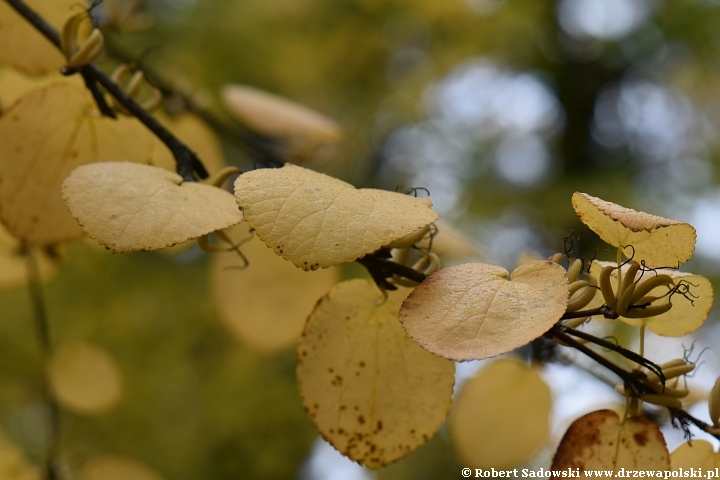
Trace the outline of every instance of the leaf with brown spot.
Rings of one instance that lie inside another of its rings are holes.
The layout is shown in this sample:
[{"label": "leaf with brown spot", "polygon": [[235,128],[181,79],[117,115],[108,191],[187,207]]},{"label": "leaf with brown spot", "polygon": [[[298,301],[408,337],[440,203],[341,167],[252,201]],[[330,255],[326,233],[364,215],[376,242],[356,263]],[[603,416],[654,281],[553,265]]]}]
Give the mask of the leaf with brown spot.
[{"label": "leaf with brown spot", "polygon": [[113,359],[102,349],[88,344],[80,343],[63,345],[51,358],[48,365],[48,376],[52,393],[61,405],[76,413],[89,414],[99,414],[104,413],[113,408],[120,399],[122,392],[122,381],[121,374]]},{"label": "leaf with brown spot", "polygon": [[696,237],[695,229],[689,224],[633,210],[583,193],[575,192],[572,198],[573,207],[581,221],[601,237],[607,243],[616,247],[631,245],[634,249],[634,260],[640,263],[643,259],[649,267],[673,267],[686,262],[693,254]]},{"label": "leaf with brown spot", "polygon": [[71,212],[89,235],[114,252],[160,249],[228,227],[242,221],[242,213],[238,211],[230,194],[225,190],[195,182],[184,182],[178,174],[156,167],[124,162],[87,164],[74,170],[62,185],[63,198]]},{"label": "leaf with brown spot", "polygon": [[521,346],[542,335],[558,321],[565,311],[568,294],[568,286],[565,271],[561,266],[549,261],[535,261],[520,266],[510,275],[502,267],[486,264],[462,264],[439,270],[431,275],[414,290],[403,304],[400,314],[402,324],[411,337],[428,350],[442,356],[456,360],[482,359],[502,354]]},{"label": "leaf with brown spot", "polygon": [[463,386],[452,408],[449,419],[449,436],[462,464],[470,467],[488,469],[492,467],[499,469],[509,468],[527,460],[547,441],[549,429],[549,417],[552,404],[550,389],[540,376],[536,368],[528,366],[514,358],[502,358],[489,364]]},{"label": "leaf with brown spot", "polygon": [[[272,352],[295,344],[301,333],[308,315],[312,310],[318,298],[327,292],[339,279],[339,270],[335,268],[313,272],[302,271],[277,256],[259,239],[255,238],[240,247],[250,263],[245,269],[232,268],[242,264],[241,259],[232,252],[213,255],[211,273],[216,301],[226,328],[242,343],[266,352]],[[243,223],[229,231],[232,238],[247,238],[247,224]]]},{"label": "leaf with brown spot", "polygon": [[410,339],[398,323],[397,312],[407,290],[391,292],[385,302],[376,286],[369,281],[357,279],[338,284],[320,301],[308,319],[298,350],[298,378],[302,399],[310,417],[325,439],[343,454],[370,468],[377,468],[399,459],[427,441],[441,425],[450,406],[454,380],[454,363],[427,352]]},{"label": "leaf with brown spot", "polygon": [[150,163],[153,137],[135,118],[112,119],[100,116],[90,95],[86,90],[70,84],[55,84],[31,92],[22,98],[0,118],[0,218],[13,235],[33,245],[52,245],[80,237],[83,232],[62,201],[60,187],[66,176],[75,168],[81,165],[101,161],[127,161]]},{"label": "leaf with brown spot", "polygon": [[279,255],[306,271],[354,261],[437,220],[439,216],[432,209],[430,200],[377,189],[356,189],[351,185],[335,178],[287,163],[283,168],[254,170],[240,175],[235,183],[235,195],[237,203],[243,210],[245,218],[261,239]]},{"label": "leaf with brown spot", "polygon": [[611,470],[616,472],[622,468],[626,470],[667,470],[670,466],[670,459],[664,438],[657,425],[644,417],[631,417],[622,422],[617,413],[609,410],[599,410],[586,415],[573,422],[561,441],[552,463],[551,470],[579,469],[583,471],[592,470]]}]

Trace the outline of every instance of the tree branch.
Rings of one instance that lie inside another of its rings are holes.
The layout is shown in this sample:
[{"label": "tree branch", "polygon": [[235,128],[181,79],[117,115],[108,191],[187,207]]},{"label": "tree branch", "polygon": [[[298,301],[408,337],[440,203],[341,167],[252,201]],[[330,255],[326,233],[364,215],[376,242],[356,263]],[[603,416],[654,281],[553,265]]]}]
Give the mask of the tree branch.
[{"label": "tree branch", "polygon": [[[192,151],[168,130],[94,64],[90,64],[75,70],[82,74],[86,81],[96,82],[103,86],[111,95],[160,139],[172,152],[176,161],[178,174],[182,176],[185,181],[195,181],[194,172],[201,178],[208,178],[208,173],[203,164]],[[58,32],[33,10],[21,0],[4,0],[59,49],[61,49],[60,36]],[[73,70],[66,70],[68,74]]]}]

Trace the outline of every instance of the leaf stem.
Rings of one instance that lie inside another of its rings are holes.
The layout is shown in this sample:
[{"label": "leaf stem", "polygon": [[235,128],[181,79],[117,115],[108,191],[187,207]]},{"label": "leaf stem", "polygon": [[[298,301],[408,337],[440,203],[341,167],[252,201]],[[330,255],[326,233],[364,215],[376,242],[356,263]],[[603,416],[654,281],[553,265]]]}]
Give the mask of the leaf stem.
[{"label": "leaf stem", "polygon": [[35,254],[29,247],[25,251],[28,285],[28,289],[33,312],[36,333],[43,371],[43,395],[48,408],[49,424],[44,476],[45,480],[55,480],[59,478],[57,466],[60,449],[60,410],[59,406],[50,392],[50,385],[47,368],[48,362],[52,354],[52,349],[47,312],[42,289],[39,270]]},{"label": "leaf stem", "polygon": [[[101,70],[92,63],[77,69],[69,69],[62,73],[68,74],[76,72],[80,72],[85,79],[86,84],[96,82],[103,86],[116,100],[135,116],[171,150],[176,161],[178,174],[186,181],[195,181],[194,172],[201,178],[208,178],[208,173],[201,161],[197,158],[196,154],[177,138]],[[21,0],[4,0],[59,49],[61,49],[60,34],[39,15]],[[97,93],[90,89],[97,101]],[[104,106],[97,107],[103,111]]]}]

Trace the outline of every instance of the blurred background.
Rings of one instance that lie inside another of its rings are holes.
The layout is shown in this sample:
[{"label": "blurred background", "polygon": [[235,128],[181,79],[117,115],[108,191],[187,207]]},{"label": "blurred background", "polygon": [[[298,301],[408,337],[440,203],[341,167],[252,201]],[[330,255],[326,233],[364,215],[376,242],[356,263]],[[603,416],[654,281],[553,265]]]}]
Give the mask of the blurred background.
[{"label": "blurred background", "polygon": [[[574,250],[612,260],[615,255],[578,221],[569,202],[573,191],[582,191],[628,207],[691,223],[697,230],[696,254],[683,269],[709,277],[716,286],[720,273],[720,144],[720,3],[716,0],[334,0],[151,0],[106,2],[95,9],[113,55],[137,62],[170,87],[189,96],[222,127],[215,141],[225,163],[246,169],[268,160],[257,152],[288,152],[283,141],[249,133],[222,103],[221,89],[228,83],[250,85],[298,102],[334,120],[343,132],[342,140],[292,158],[358,186],[397,190],[427,188],[437,211],[483,253],[483,260],[512,270],[526,251],[545,257],[563,249],[563,238],[575,232]],[[303,412],[295,380],[295,348],[290,342],[273,348],[242,341],[242,333],[232,332],[216,291],[216,269],[208,256],[191,247],[175,255],[148,253],[113,255],[84,241],[65,246],[62,263],[44,285],[53,342],[84,342],[103,347],[122,376],[122,396],[112,408],[98,415],[64,410],[60,422],[67,469],[71,474],[93,455],[108,453],[135,458],[168,479],[456,479],[464,463],[455,455],[444,428],[427,444],[392,466],[371,473],[342,458],[323,442]],[[0,292],[0,429],[36,464],[44,452],[41,368],[26,287],[9,286]],[[598,406],[621,402],[621,398],[594,376],[553,365],[542,372],[555,397],[549,446],[521,464],[547,467],[552,451],[570,421]],[[712,349],[703,353],[704,366],[693,380],[700,394],[691,412],[707,419],[701,393],[709,391],[720,370],[720,356]],[[693,338],[668,339],[650,335],[647,347],[665,359],[681,357]],[[715,314],[696,335],[695,353],[718,344],[720,328]],[[482,365],[460,364],[457,386]],[[682,433],[664,428],[671,447],[682,441]],[[361,268],[349,266],[336,274],[343,277],[364,275]],[[242,312],[244,289],[229,294]]]}]

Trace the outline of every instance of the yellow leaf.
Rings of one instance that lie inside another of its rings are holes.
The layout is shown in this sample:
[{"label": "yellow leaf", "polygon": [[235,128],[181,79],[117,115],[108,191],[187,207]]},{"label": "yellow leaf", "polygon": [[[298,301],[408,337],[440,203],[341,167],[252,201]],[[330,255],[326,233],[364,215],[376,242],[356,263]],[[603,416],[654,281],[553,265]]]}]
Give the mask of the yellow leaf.
[{"label": "yellow leaf", "polygon": [[673,470],[681,468],[687,469],[694,468],[702,468],[704,472],[713,471],[717,468],[720,468],[720,453],[715,452],[712,445],[708,441],[693,439],[692,443],[686,442],[675,449],[670,456],[670,463]]},{"label": "yellow leaf", "polygon": [[94,457],[87,461],[83,467],[79,480],[163,480],[162,476],[144,464],[131,458],[105,454]]},{"label": "yellow leaf", "polygon": [[27,75],[11,68],[4,68],[0,67],[0,111],[9,107],[16,101],[33,90],[48,86],[55,83],[60,83],[73,84],[80,88],[85,88],[81,75],[62,76],[59,72],[53,72],[40,77]]},{"label": "yellow leaf", "polygon": [[129,118],[113,120],[99,115],[89,94],[84,90],[72,85],[60,84],[36,90],[25,96],[0,118],[0,218],[13,235],[33,245],[52,245],[81,236],[83,231],[69,213],[61,198],[60,186],[65,177],[77,166],[92,162],[122,160],[149,163],[153,137],[137,120]]},{"label": "yellow leaf", "polygon": [[[195,116],[189,113],[171,117],[166,115],[158,116],[160,121],[181,141],[197,154],[197,155],[211,175],[225,166],[225,160],[220,143],[214,132],[210,129]],[[172,154],[165,144],[155,137],[154,153],[152,161],[153,165],[175,172],[176,168],[176,163]]]},{"label": "yellow leaf", "polygon": [[439,216],[431,208],[431,201],[393,192],[371,189],[355,189],[352,185],[322,174],[286,163],[283,168],[254,170],[243,174],[235,182],[236,201],[244,211],[245,218],[261,239],[279,255],[305,270],[313,270],[356,260],[437,220]]},{"label": "yellow leaf", "polygon": [[568,294],[568,287],[565,271],[561,266],[549,261],[535,261],[520,266],[509,276],[507,271],[501,267],[485,264],[462,264],[439,270],[430,276],[410,294],[403,304],[400,314],[402,324],[411,337],[428,350],[444,357],[459,360],[482,359],[508,352],[529,342],[545,333],[558,321],[565,311]]},{"label": "yellow leaf", "polygon": [[377,288],[368,281],[356,279],[337,284],[320,300],[308,320],[298,350],[298,379],[303,403],[311,419],[326,440],[343,454],[370,468],[377,468],[399,459],[427,441],[441,425],[450,406],[454,379],[454,362],[435,356],[421,348],[407,336],[398,323],[397,310],[407,290],[391,292],[385,303]]},{"label": "yellow leaf", "polygon": [[572,198],[572,204],[580,220],[601,237],[607,243],[616,247],[631,245],[634,249],[634,260],[639,263],[644,260],[649,267],[674,267],[686,262],[693,254],[696,237],[695,229],[691,225],[623,207],[583,193],[575,192]]},{"label": "yellow leaf", "polygon": [[449,430],[450,438],[462,464],[475,468],[491,468],[502,469],[514,466],[530,458],[547,440],[549,429],[549,418],[552,402],[550,390],[535,368],[530,367],[514,358],[502,358],[484,368],[464,385],[453,406],[449,419]]},{"label": "yellow leaf", "polygon": [[[28,279],[27,260],[21,252],[19,243],[0,223],[0,287],[8,287],[26,285]],[[35,251],[41,281],[45,281],[51,278],[57,271],[61,258],[52,256],[41,250]]]},{"label": "yellow leaf", "polygon": [[124,162],[86,164],[74,170],[67,178],[62,186],[63,197],[69,209],[89,235],[114,252],[121,252],[158,249],[177,244],[241,222],[242,217],[228,192],[215,187],[193,182],[184,182],[178,174],[156,167]]},{"label": "yellow leaf", "polygon": [[250,128],[266,135],[280,137],[298,137],[306,139],[310,142],[338,142],[342,137],[342,131],[337,123],[329,118],[295,102],[250,86],[228,84],[222,90],[222,96],[226,106],[238,119],[247,124]]},{"label": "yellow leaf", "polygon": [[[238,340],[266,352],[279,350],[297,342],[307,318],[318,298],[327,292],[339,279],[339,273],[336,268],[309,273],[298,269],[279,258],[260,239],[254,239],[240,246],[249,261],[248,267],[242,270],[234,269],[242,264],[240,258],[234,253],[212,255],[212,276],[216,301],[225,325]],[[240,224],[239,228],[231,229],[232,238],[237,239],[248,235],[246,224]]]},{"label": "yellow leaf", "polygon": [[[671,277],[677,286],[680,282],[686,282],[688,292],[686,297],[678,293],[674,294],[671,299],[672,307],[668,312],[647,318],[627,318],[620,315],[619,320],[629,325],[636,326],[641,326],[644,320],[652,332],[663,336],[678,337],[694,332],[704,324],[708,317],[713,304],[713,291],[712,284],[707,278],[689,273],[670,269],[656,269],[646,272],[639,271],[635,276],[638,283],[638,288],[645,282],[651,281],[657,275],[667,275]],[[613,262],[594,261],[591,266],[591,272],[597,276],[604,267],[617,264]],[[668,293],[669,289],[667,286],[659,286],[647,292],[649,296],[662,296]],[[597,294],[591,307],[603,305],[602,295]],[[616,288],[617,278],[617,269],[611,273],[613,288]],[[653,305],[666,303],[668,298],[661,298],[652,303]],[[628,269],[629,265],[622,266],[623,274]]]},{"label": "yellow leaf", "polygon": [[114,361],[104,350],[88,344],[80,343],[63,345],[51,358],[48,365],[48,375],[52,392],[61,405],[77,413],[87,414],[91,415],[105,413],[114,407],[120,399],[122,392],[122,380],[120,371]]},{"label": "yellow leaf", "polygon": [[[65,60],[60,51],[4,1],[0,3],[0,56],[0,60],[31,75],[41,75],[57,69],[64,65]],[[78,3],[74,0],[26,0],[27,4],[38,13],[51,25],[57,30],[61,30],[66,18],[71,14],[72,7]]]},{"label": "yellow leaf", "polygon": [[621,469],[630,470],[667,470],[670,466],[670,460],[664,438],[657,425],[644,417],[631,417],[622,422],[617,413],[609,410],[599,410],[581,417],[572,424],[564,436],[553,459],[551,470],[565,470],[569,468],[573,471],[578,467],[581,471],[594,470],[603,470],[617,472]]}]

